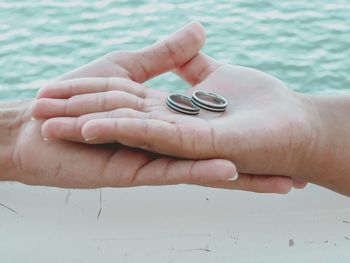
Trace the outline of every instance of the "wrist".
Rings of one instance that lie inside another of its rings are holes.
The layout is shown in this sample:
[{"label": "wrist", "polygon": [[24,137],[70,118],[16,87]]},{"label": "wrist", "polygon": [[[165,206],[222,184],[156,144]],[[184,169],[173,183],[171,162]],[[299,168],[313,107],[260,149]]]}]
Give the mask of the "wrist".
[{"label": "wrist", "polygon": [[17,158],[15,158],[16,154],[15,155],[16,147],[21,131],[25,125],[30,119],[29,108],[30,102],[21,102],[19,103],[6,103],[0,104],[0,168],[0,181],[18,181],[19,177],[21,173]]},{"label": "wrist", "polygon": [[350,115],[350,96],[329,96],[307,95],[302,95],[302,98],[307,119],[310,124],[310,130],[309,135],[305,141],[303,151],[300,155],[299,161],[293,176],[328,188],[346,195],[350,195],[350,164],[349,160],[350,156],[350,125],[347,121]]}]

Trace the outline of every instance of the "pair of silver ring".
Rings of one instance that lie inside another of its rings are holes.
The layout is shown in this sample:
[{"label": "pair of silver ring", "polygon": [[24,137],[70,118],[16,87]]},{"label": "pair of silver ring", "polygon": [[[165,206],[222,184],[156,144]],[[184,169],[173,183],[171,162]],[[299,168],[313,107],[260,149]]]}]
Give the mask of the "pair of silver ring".
[{"label": "pair of silver ring", "polygon": [[223,112],[226,110],[228,103],[227,99],[223,96],[213,92],[209,92],[197,90],[193,93],[191,97],[185,95],[177,94],[173,94],[168,96],[166,103],[169,108],[179,113],[190,115],[198,115],[200,110],[203,109],[214,112]]}]

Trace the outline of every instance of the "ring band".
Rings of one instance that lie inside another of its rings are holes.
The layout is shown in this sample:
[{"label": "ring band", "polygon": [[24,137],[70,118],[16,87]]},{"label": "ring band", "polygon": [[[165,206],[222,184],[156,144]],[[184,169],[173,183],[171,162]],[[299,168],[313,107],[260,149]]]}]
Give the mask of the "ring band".
[{"label": "ring band", "polygon": [[185,95],[177,94],[173,94],[168,96],[166,103],[169,108],[177,112],[189,115],[198,115],[200,109],[194,105],[193,104],[190,97]]},{"label": "ring band", "polygon": [[198,90],[194,92],[193,93],[191,100],[194,105],[200,108],[211,111],[218,112],[223,112],[226,110],[228,103],[227,99],[223,96],[213,92],[207,92]]}]

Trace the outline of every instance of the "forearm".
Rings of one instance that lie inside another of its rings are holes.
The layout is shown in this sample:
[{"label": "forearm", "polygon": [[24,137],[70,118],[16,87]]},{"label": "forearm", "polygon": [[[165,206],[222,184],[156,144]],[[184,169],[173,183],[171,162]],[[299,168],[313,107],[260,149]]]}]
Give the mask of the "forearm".
[{"label": "forearm", "polygon": [[350,95],[326,96],[314,96],[308,95],[306,99],[312,117],[311,122],[311,126],[313,130],[312,136],[302,158],[300,168],[297,172],[296,176],[300,176],[310,181],[341,193],[350,196]]},{"label": "forearm", "polygon": [[19,135],[24,123],[29,121],[30,117],[28,111],[29,106],[30,102],[26,102],[8,103],[1,103],[0,106],[0,181],[16,181],[19,174],[19,167],[15,164],[16,162],[13,157]]}]

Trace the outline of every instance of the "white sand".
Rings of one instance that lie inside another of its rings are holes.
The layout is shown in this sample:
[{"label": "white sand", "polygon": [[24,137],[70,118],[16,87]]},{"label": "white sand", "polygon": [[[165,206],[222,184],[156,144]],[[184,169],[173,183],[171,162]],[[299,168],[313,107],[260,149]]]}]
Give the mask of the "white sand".
[{"label": "white sand", "polygon": [[296,190],[285,196],[273,195],[262,195],[242,192],[186,186],[158,187],[146,187],[126,189],[102,189],[102,211],[99,219],[97,219],[99,208],[99,190],[73,190],[66,204],[67,190],[43,187],[31,187],[18,184],[1,183],[0,188],[0,202],[16,210],[17,214],[0,206],[0,263],[16,262],[190,262],[350,262],[350,256],[350,214],[350,199],[315,186],[308,186],[306,190]]}]

